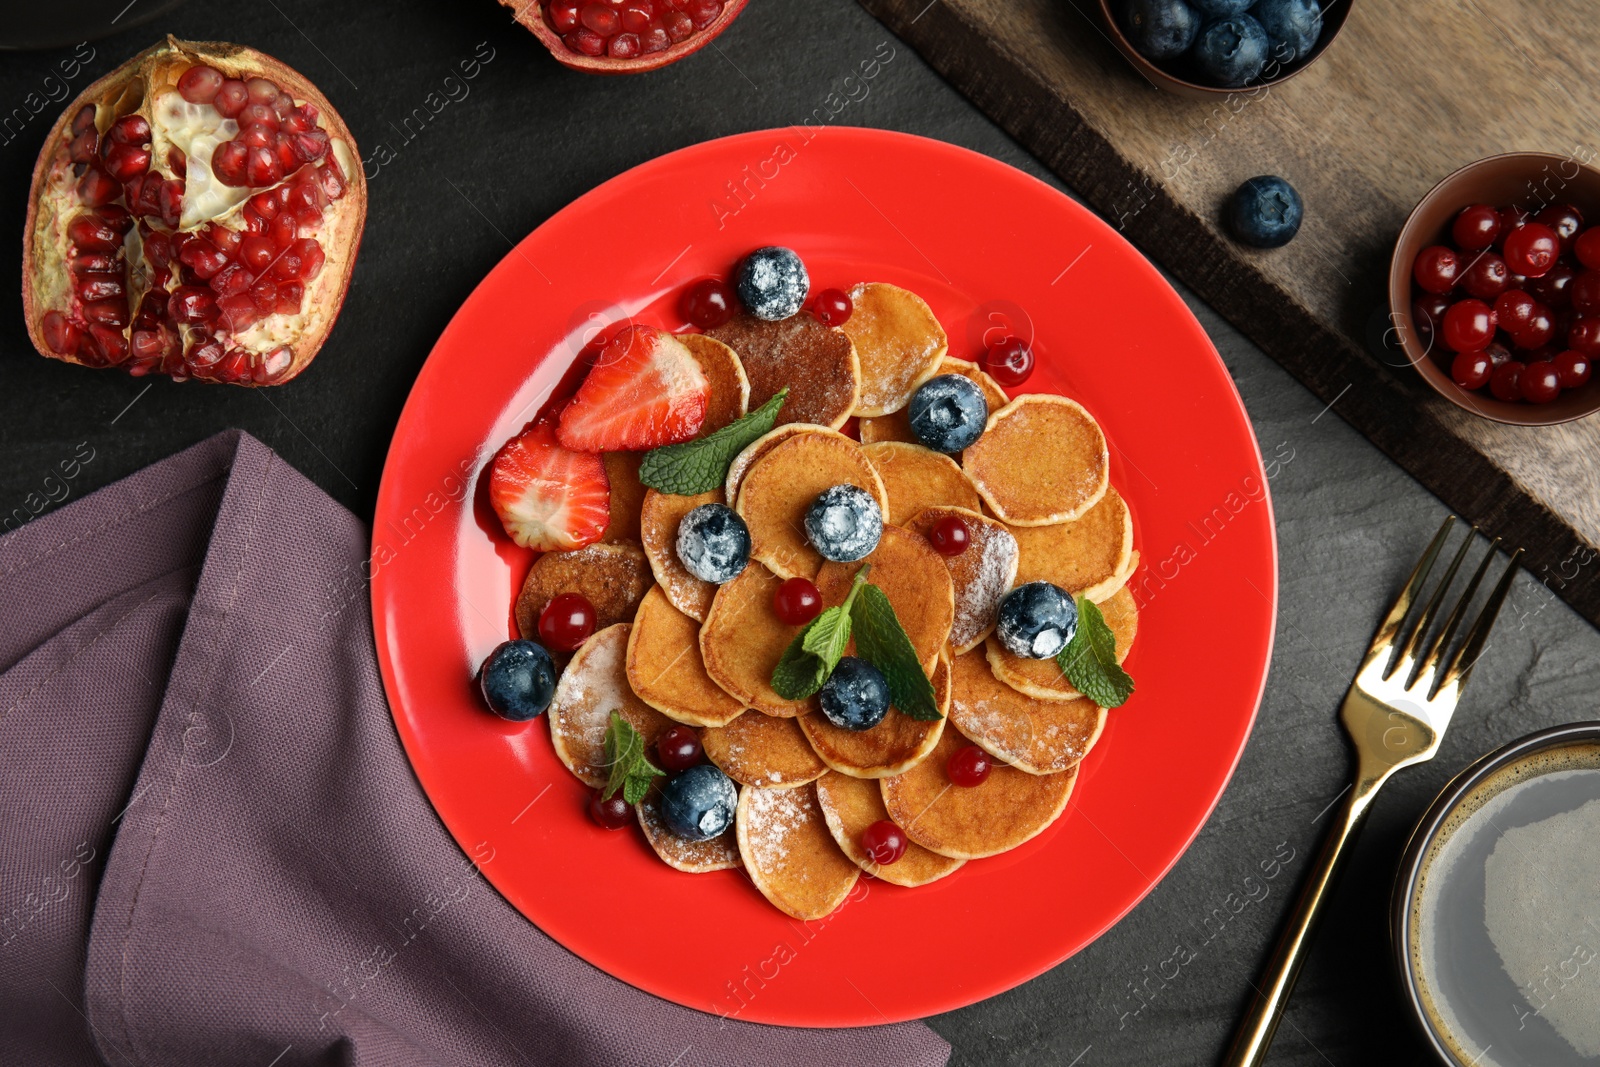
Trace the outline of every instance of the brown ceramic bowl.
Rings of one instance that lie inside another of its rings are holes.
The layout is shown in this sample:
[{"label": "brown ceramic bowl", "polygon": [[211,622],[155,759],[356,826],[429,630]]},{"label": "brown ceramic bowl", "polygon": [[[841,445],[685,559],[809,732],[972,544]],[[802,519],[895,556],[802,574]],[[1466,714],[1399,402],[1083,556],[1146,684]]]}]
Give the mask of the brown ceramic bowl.
[{"label": "brown ceramic bowl", "polygon": [[1418,252],[1432,244],[1447,243],[1449,225],[1461,208],[1479,202],[1499,207],[1516,204],[1534,213],[1553,202],[1575,204],[1590,223],[1600,222],[1600,172],[1566,155],[1523,152],[1488,157],[1461,168],[1440,181],[1413,209],[1396,242],[1389,273],[1389,300],[1393,330],[1411,363],[1434,390],[1457,406],[1494,421],[1524,426],[1557,424],[1584,417],[1600,408],[1600,375],[1576,390],[1565,390],[1550,404],[1509,403],[1495,399],[1485,391],[1469,393],[1455,385],[1449,374],[1449,354],[1437,339],[1430,343],[1414,326],[1411,305],[1418,292],[1412,283],[1412,264]]},{"label": "brown ceramic bowl", "polygon": [[1115,10],[1120,5],[1119,0],[1095,0],[1092,8],[1111,42],[1146,79],[1162,88],[1179,95],[1197,99],[1215,99],[1242,92],[1254,93],[1265,87],[1280,84],[1295,76],[1319,59],[1342,28],[1354,0],[1323,0],[1324,22],[1322,34],[1310,55],[1275,77],[1238,88],[1219,87],[1188,79],[1181,69],[1181,60],[1171,61],[1164,67],[1143,56],[1133,47],[1124,34]]}]

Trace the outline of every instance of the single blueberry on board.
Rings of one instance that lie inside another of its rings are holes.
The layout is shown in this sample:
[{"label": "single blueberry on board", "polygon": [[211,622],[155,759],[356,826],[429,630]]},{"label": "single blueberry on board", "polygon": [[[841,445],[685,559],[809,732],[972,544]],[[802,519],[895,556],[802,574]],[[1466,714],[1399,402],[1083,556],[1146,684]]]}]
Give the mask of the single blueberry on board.
[{"label": "single blueberry on board", "polygon": [[739,575],[747,565],[750,556],[751,540],[748,527],[732,508],[720,503],[709,503],[692,509],[680,521],[676,543],[678,555],[686,568],[696,577],[720,585]]},{"label": "single blueberry on board", "polygon": [[716,837],[733,825],[738,797],[736,787],[726,774],[714,765],[707,763],[691,767],[668,780],[660,789],[659,810],[663,822],[675,835],[691,841],[704,841]]},{"label": "single blueberry on board", "polygon": [[824,716],[834,725],[844,730],[863,731],[878,725],[886,715],[890,701],[888,685],[882,673],[870,663],[855,656],[843,656],[820,691],[819,702]]},{"label": "single blueberry on board", "polygon": [[1261,25],[1269,38],[1269,56],[1280,64],[1285,65],[1307,58],[1321,36],[1323,21],[1319,0],[1259,0],[1250,12]]},{"label": "single blueberry on board", "polygon": [[741,301],[753,316],[766,320],[780,320],[797,313],[803,305],[809,290],[809,279],[804,265],[797,253],[785,247],[771,246],[752,251],[740,265],[736,282],[736,291]]},{"label": "single blueberry on board", "polygon": [[543,646],[535,641],[518,639],[505,642],[495,648],[480,666],[478,681],[481,694],[488,707],[498,715],[512,721],[527,721],[541,715],[548,707],[553,697],[557,673],[551,656]]},{"label": "single blueberry on board", "polygon": [[843,484],[830,487],[817,496],[806,512],[804,526],[808,540],[825,559],[837,562],[851,562],[862,559],[875,549],[881,537],[883,526],[882,512],[877,502],[870,493],[852,484]]},{"label": "single blueberry on board", "polygon": [[1298,233],[1303,217],[1303,204],[1297,191],[1283,178],[1268,175],[1249,178],[1230,196],[1225,208],[1225,222],[1232,233],[1242,243],[1261,248],[1276,248],[1286,244]]},{"label": "single blueberry on board", "polygon": [[1170,59],[1188,51],[1198,34],[1203,19],[1186,0],[1126,0],[1122,8],[1121,25],[1130,43],[1137,52],[1152,60]]},{"label": "single blueberry on board", "polygon": [[1267,35],[1260,23],[1247,14],[1236,14],[1211,21],[1202,28],[1192,54],[1203,74],[1214,84],[1225,87],[1240,87],[1259,77],[1269,57],[1269,43]]},{"label": "single blueberry on board", "polygon": [[1053,584],[1042,581],[1034,581],[1015,588],[1002,601],[998,614],[996,632],[1003,646],[1015,656],[1033,659],[1047,659],[1055,657],[1075,635],[1078,621],[1077,607],[1071,596]]},{"label": "single blueberry on board", "polygon": [[1192,4],[1205,19],[1220,18],[1240,14],[1250,9],[1257,0],[1189,0]]},{"label": "single blueberry on board", "polygon": [[908,404],[908,420],[913,433],[927,448],[946,453],[958,452],[976,442],[985,429],[989,413],[986,400],[980,388],[970,379],[957,373],[934,376],[917,389]]}]

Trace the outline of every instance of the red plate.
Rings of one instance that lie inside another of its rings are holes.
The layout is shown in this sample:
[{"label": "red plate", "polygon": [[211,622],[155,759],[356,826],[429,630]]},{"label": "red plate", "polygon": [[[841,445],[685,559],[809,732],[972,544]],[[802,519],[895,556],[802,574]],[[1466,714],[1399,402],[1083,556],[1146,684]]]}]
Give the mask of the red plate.
[{"label": "red plate", "polygon": [[[1230,777],[1254,720],[1271,653],[1277,590],[1274,525],[1260,453],[1232,380],[1196,320],[1154,268],[1097,217],[1045,184],[989,158],[936,141],[868,129],[791,129],[741,135],[681,150],[631,170],[577,200],[524,239],[469,296],[424,365],[395,432],[378,501],[371,568],[377,650],[398,730],[421,782],[449,830],[511,904],[568,949],[625,982],[687,1006],[752,1021],[807,1026],[863,1026],[948,1011],[999,993],[1065,960],[1117,921],[1166,873],[1202,826]],[[863,878],[853,899],[825,921],[797,923],[768,904],[740,872],[688,875],[661,864],[637,832],[602,832],[585,815],[586,791],[553,756],[545,721],[505,725],[481,708],[470,683],[476,664],[509,633],[510,606],[529,561],[473,497],[483,465],[536,411],[594,328],[629,316],[677,330],[677,296],[690,280],[726,273],[744,252],[767,243],[793,246],[808,264],[814,291],[869,279],[893,282],[922,294],[949,331],[952,355],[970,357],[1011,330],[1032,338],[1039,362],[1026,390],[1063,392],[1085,403],[1112,441],[1111,478],[1132,507],[1143,565],[1134,579],[1143,614],[1129,666],[1139,691],[1111,720],[1083,768],[1069,808],[1050,830],[1010,854],[974,862],[937,884],[910,890]],[[662,916],[689,920],[698,937],[663,939]]]}]

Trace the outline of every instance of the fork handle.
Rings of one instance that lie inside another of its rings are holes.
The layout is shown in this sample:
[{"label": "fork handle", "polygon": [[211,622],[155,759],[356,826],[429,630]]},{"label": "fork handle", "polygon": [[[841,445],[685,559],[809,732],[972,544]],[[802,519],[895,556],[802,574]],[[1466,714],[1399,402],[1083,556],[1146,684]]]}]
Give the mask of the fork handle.
[{"label": "fork handle", "polygon": [[1315,864],[1302,889],[1258,986],[1250,1007],[1237,1031],[1232,1047],[1223,1062],[1224,1067],[1259,1067],[1264,1061],[1306,956],[1317,924],[1347,854],[1347,849],[1364,823],[1372,799],[1385,777],[1375,781],[1364,775],[1352,787],[1340,805],[1338,817],[1324,841]]}]

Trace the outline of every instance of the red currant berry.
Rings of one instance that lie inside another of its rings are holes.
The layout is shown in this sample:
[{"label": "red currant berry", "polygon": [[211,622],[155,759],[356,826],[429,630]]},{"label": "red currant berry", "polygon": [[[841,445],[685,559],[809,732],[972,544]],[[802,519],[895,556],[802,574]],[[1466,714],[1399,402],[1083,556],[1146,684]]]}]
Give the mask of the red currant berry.
[{"label": "red currant berry", "polygon": [[1541,302],[1553,309],[1561,309],[1569,306],[1571,298],[1571,289],[1577,275],[1570,265],[1559,261],[1543,276],[1530,280],[1527,290]]},{"label": "red currant berry", "polygon": [[1494,307],[1498,327],[1512,334],[1527,326],[1538,303],[1526,292],[1516,289],[1508,289],[1495,298]]},{"label": "red currant berry", "polygon": [[702,746],[697,734],[691,727],[684,725],[676,725],[664,732],[657,741],[657,752],[664,769],[671,771],[682,771],[698,764],[703,754]]},{"label": "red currant berry", "polygon": [[721,325],[732,317],[737,303],[732,288],[720,279],[708,278],[695,283],[685,292],[681,309],[685,319],[701,329],[708,330]]},{"label": "red currant berry", "polygon": [[1589,380],[1592,370],[1592,362],[1589,356],[1574,350],[1568,350],[1557,355],[1554,361],[1563,388],[1570,389],[1576,388],[1584,384]]},{"label": "red currant berry", "polygon": [[1487,384],[1495,365],[1485,351],[1457,353],[1451,364],[1451,376],[1456,385],[1465,390],[1477,390]]},{"label": "red currant berry", "polygon": [[1491,247],[1500,229],[1500,216],[1496,209],[1488,205],[1474,204],[1463,208],[1453,221],[1451,235],[1457,247],[1464,250],[1479,250]]},{"label": "red currant berry", "polygon": [[1019,386],[1027,380],[1034,368],[1034,355],[1027,345],[1018,338],[1007,338],[989,347],[985,353],[983,361],[985,370],[1002,386],[1013,387]]},{"label": "red currant berry", "polygon": [[1600,270],[1600,226],[1594,226],[1587,229],[1580,233],[1574,243],[1573,250],[1576,257],[1581,264],[1590,270]]},{"label": "red currant berry", "polygon": [[1567,345],[1569,349],[1575,350],[1593,359],[1600,358],[1600,316],[1582,316],[1573,321],[1567,332]]},{"label": "red currant berry", "polygon": [[621,792],[615,793],[608,799],[601,799],[601,793],[597,791],[591,795],[589,802],[589,813],[594,822],[608,830],[622,829],[632,821],[632,811]]},{"label": "red currant berry", "polygon": [[1543,404],[1554,400],[1561,390],[1561,380],[1557,369],[1553,361],[1543,360],[1525,365],[1519,380],[1519,388],[1525,401],[1536,404]]},{"label": "red currant berry", "polygon": [[903,857],[908,845],[908,841],[902,829],[892,821],[885,819],[873,823],[862,832],[860,839],[860,845],[874,863],[880,866],[891,865]]},{"label": "red currant berry", "polygon": [[853,303],[849,295],[842,290],[829,288],[818,293],[813,304],[813,314],[824,326],[837,327],[848,321],[853,311]]},{"label": "red currant berry", "polygon": [[957,750],[949,759],[947,765],[947,776],[954,785],[964,787],[974,787],[982,784],[990,774],[992,764],[988,753],[973,744]]},{"label": "red currant berry", "polygon": [[1584,220],[1581,211],[1571,204],[1553,204],[1546,207],[1535,216],[1536,221],[1546,226],[1556,233],[1560,243],[1562,254],[1570,251],[1576,238],[1583,227]]},{"label": "red currant berry", "polygon": [[1452,302],[1448,296],[1440,294],[1424,293],[1414,301],[1412,307],[1413,321],[1420,334],[1426,338],[1431,338],[1442,325],[1444,315],[1448,310]]},{"label": "red currant berry", "polygon": [[1529,222],[1515,230],[1507,237],[1504,246],[1504,256],[1507,266],[1513,271],[1531,278],[1540,277],[1553,267],[1560,252],[1560,242],[1556,232],[1539,222]]},{"label": "red currant berry", "polygon": [[1458,279],[1460,268],[1460,259],[1457,252],[1447,247],[1435,245],[1425,248],[1417,255],[1413,267],[1413,278],[1418,286],[1429,293],[1444,294],[1453,289]]},{"label": "red currant berry", "polygon": [[1530,218],[1529,213],[1523,209],[1514,205],[1500,209],[1500,228],[1493,245],[1497,251],[1503,251],[1505,242],[1513,232],[1526,225]]},{"label": "red currant berry", "polygon": [[1456,352],[1481,350],[1493,339],[1496,323],[1493,310],[1481,300],[1467,299],[1455,303],[1445,314],[1442,331],[1442,337],[1447,347]]},{"label": "red currant berry", "polygon": [[1460,273],[1460,284],[1472,296],[1488,301],[1494,299],[1508,287],[1510,273],[1503,259],[1492,251],[1481,251],[1473,254],[1471,259]]},{"label": "red currant berry", "polygon": [[1516,348],[1527,350],[1535,349],[1550,342],[1555,333],[1556,325],[1551,311],[1543,305],[1536,304],[1527,321],[1520,329],[1511,332],[1512,341]]},{"label": "red currant berry", "polygon": [[562,593],[551,599],[539,616],[538,629],[540,637],[548,647],[567,652],[574,651],[593,634],[596,623],[595,609],[586,597],[574,593]]},{"label": "red currant berry", "polygon": [[814,619],[822,611],[822,601],[818,590],[814,583],[802,577],[794,577],[784,581],[774,593],[773,606],[775,612],[781,621],[789,625],[802,625]]},{"label": "red currant berry", "polygon": [[952,557],[962,554],[969,546],[971,540],[969,531],[964,521],[957,515],[948,515],[935,523],[928,532],[929,543],[941,556]]},{"label": "red currant berry", "polygon": [[1505,363],[1496,368],[1490,379],[1490,390],[1494,397],[1507,403],[1521,401],[1519,382],[1525,364],[1513,360]]},{"label": "red currant berry", "polygon": [[1600,313],[1600,270],[1586,270],[1575,278],[1568,292],[1571,306],[1578,314],[1591,314]]}]

